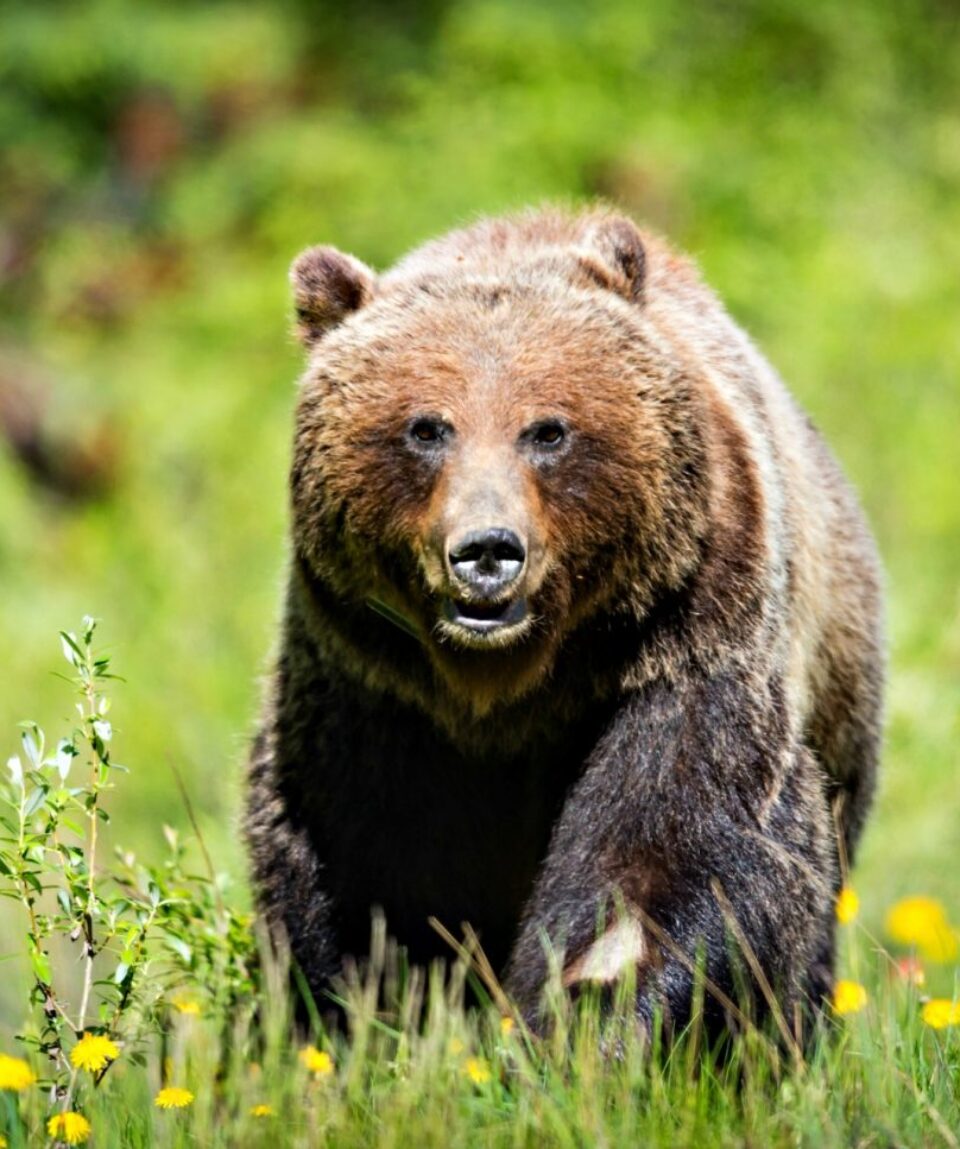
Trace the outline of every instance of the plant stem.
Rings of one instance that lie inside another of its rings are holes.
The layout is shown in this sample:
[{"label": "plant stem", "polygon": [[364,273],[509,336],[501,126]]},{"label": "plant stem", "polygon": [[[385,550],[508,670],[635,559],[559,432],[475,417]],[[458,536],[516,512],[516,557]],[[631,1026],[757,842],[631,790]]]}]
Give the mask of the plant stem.
[{"label": "plant stem", "polygon": [[[87,813],[90,823],[87,857],[87,904],[83,919],[84,951],[84,979],[75,1028],[75,1033],[82,1034],[85,1028],[94,976],[95,943],[93,920],[93,910],[96,901],[95,882],[97,845],[98,841],[98,799],[102,782],[101,771],[106,764],[96,747],[94,740],[96,733],[93,726],[97,718],[97,698],[94,667],[89,643],[87,642],[85,666],[79,670],[88,707],[87,723],[90,731],[86,736],[91,749],[90,763],[92,768],[91,800]],[[75,1091],[79,1068],[73,1067],[63,1101],[62,1111],[67,1112],[71,1107]]]}]

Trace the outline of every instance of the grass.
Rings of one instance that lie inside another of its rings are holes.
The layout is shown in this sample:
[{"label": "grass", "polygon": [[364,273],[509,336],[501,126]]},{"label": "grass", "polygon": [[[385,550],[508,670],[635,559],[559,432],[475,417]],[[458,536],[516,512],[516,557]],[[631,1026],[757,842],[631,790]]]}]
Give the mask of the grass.
[{"label": "grass", "polygon": [[[377,977],[371,974],[345,991],[350,1034],[318,1037],[329,1059],[312,1060],[321,1072],[312,1071],[289,1030],[288,1001],[275,976],[255,1032],[224,1017],[179,1014],[164,1045],[167,1081],[194,1094],[182,1110],[159,1110],[153,1100],[160,1086],[160,1059],[155,1051],[144,1068],[118,1061],[87,1110],[97,1147],[184,1146],[440,1146],[768,1146],[957,1146],[960,1126],[960,1026],[936,1031],[921,1022],[916,988],[889,975],[889,962],[864,933],[848,940],[875,969],[866,1010],[844,1019],[824,1018],[822,1032],[799,1065],[782,1054],[767,1036],[754,1029],[733,1041],[720,1058],[705,1048],[694,1027],[667,1049],[645,1040],[618,1014],[601,1016],[594,1004],[554,1008],[552,1036],[535,1041],[492,1009],[463,1010],[464,966],[403,993],[395,1010],[375,1012]],[[46,1109],[38,1096],[25,1106],[28,1127],[38,1128]],[[36,1144],[34,1137],[7,1132],[12,1146]],[[264,1105],[270,1113],[255,1117],[253,1110]]]},{"label": "grass", "polygon": [[[252,927],[226,905],[227,887],[211,872],[196,878],[212,861],[201,837],[188,848],[170,831],[166,865],[145,870],[124,850],[112,864],[97,852],[101,819],[116,786],[111,701],[105,691],[116,684],[109,660],[92,646],[93,623],[85,619],[81,636],[66,636],[63,654],[75,673],[69,682],[82,700],[80,729],[47,760],[37,728],[26,730],[12,785],[5,784],[0,891],[29,927],[35,951],[50,955],[33,969],[46,986],[30,997],[23,1050],[30,1063],[0,1060],[0,1132],[13,1147],[38,1144],[49,1121],[74,1120],[76,1144],[92,1135],[95,1146],[394,1146],[765,1145],[956,1145],[960,1119],[960,930],[932,898],[897,903],[885,926],[896,945],[887,948],[859,919],[859,899],[849,886],[837,906],[840,977],[834,997],[801,1046],[774,1005],[772,1022],[759,1028],[751,1022],[752,1006],[721,1001],[735,1020],[736,1035],[708,1045],[696,1007],[691,1025],[670,1043],[636,1025],[630,1006],[637,988],[626,979],[610,1007],[588,994],[574,1005],[560,987],[559,962],[547,991],[544,1035],[529,1033],[469,935],[463,945],[449,934],[451,962],[425,971],[405,967],[380,920],[373,923],[371,957],[359,970],[350,966],[331,994],[345,1021],[337,1025],[326,997],[295,1010],[290,970],[270,948],[262,945],[259,975],[251,975]],[[55,1029],[44,1010],[56,1002]]]}]

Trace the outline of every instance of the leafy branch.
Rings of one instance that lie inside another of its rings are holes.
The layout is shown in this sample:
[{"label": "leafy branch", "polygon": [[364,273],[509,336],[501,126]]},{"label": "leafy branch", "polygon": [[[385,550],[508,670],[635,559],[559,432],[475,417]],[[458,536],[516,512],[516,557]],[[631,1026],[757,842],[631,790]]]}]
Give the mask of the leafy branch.
[{"label": "leafy branch", "polygon": [[[79,633],[61,632],[61,648],[72,673],[64,676],[78,694],[76,727],[47,755],[45,735],[35,722],[22,723],[21,752],[7,760],[7,777],[0,784],[0,894],[23,906],[31,974],[28,1022],[20,1039],[49,1062],[47,1086],[53,1107],[63,1116],[81,1107],[87,1089],[97,1088],[121,1052],[132,1051],[169,1025],[168,1002],[187,987],[194,998],[207,992],[221,1017],[245,1003],[251,1011],[256,991],[255,947],[249,918],[229,908],[223,896],[223,879],[213,871],[181,778],[176,775],[208,872],[199,876],[186,870],[186,848],[175,830],[165,826],[167,856],[160,866],[144,865],[131,853],[118,848],[111,863],[102,862],[102,827],[110,821],[104,802],[117,774],[128,771],[112,758],[113,731],[107,685],[113,678],[109,657],[95,650],[96,620],[85,617]],[[58,959],[80,948],[75,961]]]}]

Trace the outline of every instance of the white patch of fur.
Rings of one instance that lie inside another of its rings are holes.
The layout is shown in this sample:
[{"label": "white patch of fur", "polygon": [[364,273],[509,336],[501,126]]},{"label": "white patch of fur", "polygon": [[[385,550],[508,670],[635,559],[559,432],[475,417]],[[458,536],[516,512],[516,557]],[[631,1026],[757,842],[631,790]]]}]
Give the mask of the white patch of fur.
[{"label": "white patch of fur", "polygon": [[631,966],[637,965],[646,956],[647,946],[643,932],[638,921],[626,916],[589,947],[587,951],[564,971],[563,984],[568,987],[582,981],[605,983],[613,982]]}]

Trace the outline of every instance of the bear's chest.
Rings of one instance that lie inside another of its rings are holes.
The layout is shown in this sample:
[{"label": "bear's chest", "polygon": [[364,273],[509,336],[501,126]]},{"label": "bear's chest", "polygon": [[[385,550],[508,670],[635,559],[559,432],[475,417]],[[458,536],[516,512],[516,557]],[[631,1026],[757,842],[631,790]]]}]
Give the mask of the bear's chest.
[{"label": "bear's chest", "polygon": [[384,912],[388,933],[406,947],[411,961],[421,964],[451,953],[429,921],[434,918],[459,937],[462,923],[470,921],[495,969],[505,961],[567,790],[582,766],[595,730],[578,729],[520,752],[472,756],[453,746],[416,715],[405,712],[375,716],[341,708],[315,732],[308,755],[317,768],[309,770],[310,785],[298,795],[304,826],[323,868],[343,952],[361,954],[369,951],[371,914],[376,907]]}]

